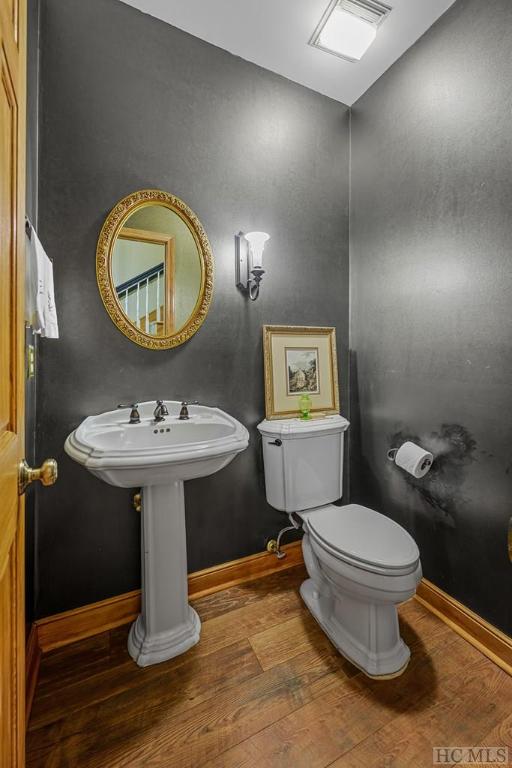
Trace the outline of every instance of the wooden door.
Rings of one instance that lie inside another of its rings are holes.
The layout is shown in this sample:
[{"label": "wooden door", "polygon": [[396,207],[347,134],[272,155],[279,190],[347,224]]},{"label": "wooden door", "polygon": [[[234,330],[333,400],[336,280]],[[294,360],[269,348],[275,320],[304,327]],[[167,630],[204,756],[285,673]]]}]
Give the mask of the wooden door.
[{"label": "wooden door", "polygon": [[24,499],[18,495],[18,465],[23,457],[24,439],[24,220],[25,194],[25,146],[26,0],[0,0],[0,70],[1,78],[0,101],[0,764],[1,768],[20,768],[24,765],[25,712],[24,649],[25,639],[24,606]]}]

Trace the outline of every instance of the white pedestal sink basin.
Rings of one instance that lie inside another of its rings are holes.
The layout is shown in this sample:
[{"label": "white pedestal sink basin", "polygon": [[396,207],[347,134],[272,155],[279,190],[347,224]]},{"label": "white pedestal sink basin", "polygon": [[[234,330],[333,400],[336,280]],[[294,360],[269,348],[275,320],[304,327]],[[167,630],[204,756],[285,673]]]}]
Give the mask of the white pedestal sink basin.
[{"label": "white pedestal sink basin", "polygon": [[246,428],[235,419],[219,409],[196,405],[190,406],[190,420],[179,420],[180,402],[165,401],[169,414],[164,421],[155,422],[153,414],[156,403],[149,402],[139,405],[140,424],[129,424],[130,408],[117,410],[86,418],[66,440],[65,449],[70,457],[87,468],[91,473],[112,485],[125,488],[142,486],[142,613],[132,626],[128,641],[129,652],[139,666],[145,666],[171,658],[184,652],[199,641],[200,619],[188,601],[184,481],[213,474],[230,463],[235,456],[247,447],[249,438]]}]

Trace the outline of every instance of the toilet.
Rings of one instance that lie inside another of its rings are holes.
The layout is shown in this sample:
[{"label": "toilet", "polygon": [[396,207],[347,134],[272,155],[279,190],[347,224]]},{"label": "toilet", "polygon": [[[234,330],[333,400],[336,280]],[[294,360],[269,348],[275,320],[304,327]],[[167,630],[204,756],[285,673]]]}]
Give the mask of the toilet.
[{"label": "toilet", "polygon": [[341,416],[334,415],[319,419],[264,420],[257,426],[262,438],[267,500],[274,508],[299,517],[304,531],[302,543],[305,564],[309,577],[300,587],[301,595],[309,610],[340,653],[371,678],[386,679],[400,675],[409,663],[410,651],[400,636],[396,606],[414,595],[422,574],[418,546],[406,530],[383,514],[358,504],[334,505],[342,496],[344,436],[350,422]]}]

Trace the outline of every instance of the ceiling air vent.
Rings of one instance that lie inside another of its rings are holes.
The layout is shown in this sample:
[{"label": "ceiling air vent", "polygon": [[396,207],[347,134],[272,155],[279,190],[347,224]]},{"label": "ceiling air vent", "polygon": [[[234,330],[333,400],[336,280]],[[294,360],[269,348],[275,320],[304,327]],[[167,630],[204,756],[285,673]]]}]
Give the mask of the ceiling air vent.
[{"label": "ceiling air vent", "polygon": [[337,4],[340,8],[375,25],[379,25],[384,18],[391,10],[391,8],[381,3],[370,0],[341,0]]},{"label": "ceiling air vent", "polygon": [[329,4],[310,41],[310,45],[338,56],[352,62],[359,61],[375,39],[378,27],[391,11],[390,7],[375,0],[335,0]]}]

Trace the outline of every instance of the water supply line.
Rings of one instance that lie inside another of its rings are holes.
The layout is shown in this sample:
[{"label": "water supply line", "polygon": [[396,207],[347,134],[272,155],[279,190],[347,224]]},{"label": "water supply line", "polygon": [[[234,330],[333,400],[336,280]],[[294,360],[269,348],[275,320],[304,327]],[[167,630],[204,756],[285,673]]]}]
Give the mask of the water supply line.
[{"label": "water supply line", "polygon": [[282,559],[286,557],[286,552],[281,550],[281,540],[283,535],[288,532],[294,530],[298,530],[302,528],[302,521],[298,521],[294,519],[294,511],[288,514],[291,525],[287,526],[279,531],[276,539],[270,539],[267,543],[266,548],[268,552],[276,555],[278,559]]}]

